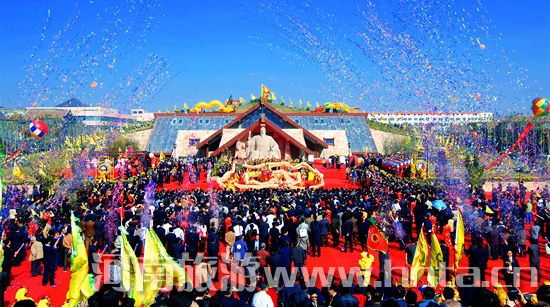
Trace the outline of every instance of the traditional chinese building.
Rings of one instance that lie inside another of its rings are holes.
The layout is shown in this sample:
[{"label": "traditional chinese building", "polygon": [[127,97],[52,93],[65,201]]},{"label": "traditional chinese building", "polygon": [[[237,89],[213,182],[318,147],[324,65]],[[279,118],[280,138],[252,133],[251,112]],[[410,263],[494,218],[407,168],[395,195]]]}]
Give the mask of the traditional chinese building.
[{"label": "traditional chinese building", "polygon": [[376,152],[376,148],[366,121],[366,113],[283,113],[270,104],[260,102],[243,113],[221,113],[216,112],[202,113],[155,113],[155,124],[147,145],[147,151],[171,153],[177,156],[197,155],[202,156],[218,156],[225,153],[231,156],[242,156],[249,138],[260,133],[260,127],[264,125],[268,135],[274,138],[278,145],[283,159],[294,159],[310,155],[314,157],[345,156],[354,153]]}]

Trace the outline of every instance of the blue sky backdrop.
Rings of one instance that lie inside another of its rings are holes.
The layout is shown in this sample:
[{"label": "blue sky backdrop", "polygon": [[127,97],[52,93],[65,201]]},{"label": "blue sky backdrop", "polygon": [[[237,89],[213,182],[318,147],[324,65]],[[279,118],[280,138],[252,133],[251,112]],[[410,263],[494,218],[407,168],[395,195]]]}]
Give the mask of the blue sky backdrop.
[{"label": "blue sky backdrop", "polygon": [[0,105],[7,107],[25,107],[34,104],[51,106],[73,97],[90,104],[107,104],[123,109],[141,107],[154,111],[215,99],[223,100],[230,96],[250,98],[251,93],[258,95],[262,82],[276,92],[278,98],[316,102],[343,101],[368,111],[424,110],[437,111],[491,111],[500,113],[529,112],[530,101],[537,96],[550,96],[550,18],[550,2],[544,0],[522,1],[333,1],[162,1],[158,0],[94,1],[2,1],[0,28],[3,45],[0,49]]}]

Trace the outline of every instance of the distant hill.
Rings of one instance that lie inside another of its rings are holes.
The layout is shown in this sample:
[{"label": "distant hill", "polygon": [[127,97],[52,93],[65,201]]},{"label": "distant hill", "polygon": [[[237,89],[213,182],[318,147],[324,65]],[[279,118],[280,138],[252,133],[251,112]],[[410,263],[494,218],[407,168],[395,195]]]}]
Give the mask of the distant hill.
[{"label": "distant hill", "polygon": [[71,99],[57,105],[56,107],[87,107],[87,105],[86,105],[79,100],[75,98],[71,98]]}]

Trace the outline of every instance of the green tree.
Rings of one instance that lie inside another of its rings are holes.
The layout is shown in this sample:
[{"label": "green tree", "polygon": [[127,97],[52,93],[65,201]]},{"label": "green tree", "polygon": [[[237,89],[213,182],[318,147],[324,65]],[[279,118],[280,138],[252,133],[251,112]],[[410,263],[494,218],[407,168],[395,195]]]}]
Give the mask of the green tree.
[{"label": "green tree", "polygon": [[478,189],[476,188],[482,187],[485,182],[484,173],[484,168],[480,165],[479,161],[479,157],[477,153],[473,155],[467,154],[465,161],[465,166],[467,170],[470,184],[473,189]]},{"label": "green tree", "polygon": [[110,152],[122,152],[126,151],[129,147],[133,147],[135,149],[139,147],[136,141],[125,137],[120,136],[116,138],[109,144],[109,148],[108,146]]},{"label": "green tree", "polygon": [[384,153],[389,154],[396,154],[394,153],[411,155],[415,152],[415,148],[413,142],[414,142],[409,135],[407,138],[395,138],[384,143],[383,148],[384,146]]}]

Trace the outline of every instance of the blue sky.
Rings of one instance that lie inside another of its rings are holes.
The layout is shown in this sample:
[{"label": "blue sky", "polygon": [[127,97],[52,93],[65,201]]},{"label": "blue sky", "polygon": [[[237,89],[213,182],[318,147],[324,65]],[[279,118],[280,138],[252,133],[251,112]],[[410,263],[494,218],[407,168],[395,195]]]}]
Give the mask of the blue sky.
[{"label": "blue sky", "polygon": [[[550,96],[550,22],[548,16],[550,2],[542,0],[524,1],[435,1],[433,8],[419,0],[403,6],[396,1],[299,1],[158,1],[78,1],[2,1],[0,32],[4,45],[0,50],[0,89],[0,105],[24,107],[33,104],[52,106],[73,96],[91,104],[108,104],[125,109],[142,106],[151,111],[216,99],[225,99],[229,96],[249,98],[251,93],[258,95],[262,82],[286,99],[323,102],[341,100],[367,111],[408,110],[482,110],[502,113],[529,112],[530,99],[539,96]],[[90,85],[94,80],[99,85],[93,90]]]}]

